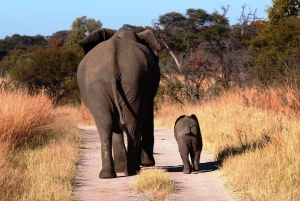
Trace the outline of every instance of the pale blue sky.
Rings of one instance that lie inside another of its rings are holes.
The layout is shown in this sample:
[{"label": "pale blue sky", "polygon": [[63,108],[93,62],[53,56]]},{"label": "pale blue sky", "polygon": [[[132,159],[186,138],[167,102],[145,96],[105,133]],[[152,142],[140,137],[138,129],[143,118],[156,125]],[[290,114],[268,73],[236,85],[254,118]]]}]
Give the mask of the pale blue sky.
[{"label": "pale blue sky", "polygon": [[0,39],[16,34],[34,36],[38,34],[49,36],[58,31],[71,29],[71,24],[77,17],[86,16],[102,22],[105,28],[117,29],[121,28],[123,24],[127,24],[141,26],[152,26],[153,20],[157,20],[159,16],[173,11],[185,14],[186,10],[190,8],[200,8],[206,10],[209,14],[216,10],[221,12],[220,5],[230,5],[230,9],[227,15],[231,24],[235,24],[241,13],[241,6],[246,3],[248,12],[250,7],[253,12],[257,7],[257,16],[266,19],[267,15],[265,11],[266,7],[272,5],[272,0],[84,0],[0,0]]}]

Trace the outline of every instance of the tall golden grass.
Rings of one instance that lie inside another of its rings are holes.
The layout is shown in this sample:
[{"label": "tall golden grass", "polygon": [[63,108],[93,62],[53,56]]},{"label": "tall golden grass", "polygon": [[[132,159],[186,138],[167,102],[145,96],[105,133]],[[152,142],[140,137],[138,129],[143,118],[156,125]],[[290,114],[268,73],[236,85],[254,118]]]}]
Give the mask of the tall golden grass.
[{"label": "tall golden grass", "polygon": [[288,87],[284,88],[271,88],[266,90],[250,89],[237,90],[223,94],[221,97],[199,105],[176,105],[164,104],[156,114],[155,121],[155,125],[173,128],[175,120],[182,114],[196,114],[199,120],[203,138],[204,148],[211,151],[221,163],[223,172],[229,183],[251,200],[300,200],[300,151],[299,147],[300,135],[299,105],[300,97],[299,91]]},{"label": "tall golden grass", "polygon": [[42,94],[35,96],[28,95],[27,91],[18,91],[20,90],[6,91],[1,90],[0,93],[0,115],[0,148],[0,200],[73,200],[72,191],[74,187],[72,183],[76,173],[75,164],[78,157],[78,148],[80,140],[78,131],[72,123],[63,116],[62,108],[53,109],[52,105],[52,101]]},{"label": "tall golden grass", "polygon": [[1,132],[0,141],[4,142],[8,142],[12,145],[21,146],[30,142],[32,138],[37,136],[41,137],[45,135],[49,130],[53,129],[55,122],[52,105],[51,102],[45,95],[31,96],[25,91],[20,91],[8,92],[2,91],[0,98],[0,103],[2,107],[0,107],[1,120],[0,129]]}]

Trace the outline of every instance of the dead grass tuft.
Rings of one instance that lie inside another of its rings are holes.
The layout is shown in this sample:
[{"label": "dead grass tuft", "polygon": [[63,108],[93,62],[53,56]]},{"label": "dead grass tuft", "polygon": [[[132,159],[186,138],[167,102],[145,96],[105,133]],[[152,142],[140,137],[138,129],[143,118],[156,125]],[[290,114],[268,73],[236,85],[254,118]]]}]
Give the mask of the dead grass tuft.
[{"label": "dead grass tuft", "polygon": [[[175,193],[176,189],[174,181],[171,180],[169,175],[164,169],[150,168],[149,169],[145,169],[140,171],[140,172],[135,179],[133,185],[133,189],[135,192],[142,193],[150,194],[151,199],[152,200],[164,200],[167,194]],[[150,198],[146,198],[149,200]]]}]

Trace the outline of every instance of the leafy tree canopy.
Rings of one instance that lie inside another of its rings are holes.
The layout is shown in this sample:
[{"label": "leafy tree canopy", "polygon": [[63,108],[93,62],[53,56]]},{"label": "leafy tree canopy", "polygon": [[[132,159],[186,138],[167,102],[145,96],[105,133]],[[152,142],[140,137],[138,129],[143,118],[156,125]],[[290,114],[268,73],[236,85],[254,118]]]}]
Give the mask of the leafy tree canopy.
[{"label": "leafy tree canopy", "polygon": [[76,79],[76,75],[77,67],[79,63],[83,56],[82,54],[78,54],[78,48],[74,48],[70,49],[69,47],[65,46],[63,47],[56,47],[44,49],[40,49],[28,55],[28,57],[21,62],[14,66],[10,73],[13,80],[20,82],[26,85],[30,90],[33,93],[39,92],[40,90],[45,89],[48,94],[54,100],[54,104],[59,104],[71,99],[75,101],[80,101],[79,94]]},{"label": "leafy tree canopy", "polygon": [[119,29],[125,30],[129,30],[133,31],[137,33],[144,31],[147,27],[145,27],[145,28],[141,26],[137,26],[126,24],[125,24]]},{"label": "leafy tree canopy", "polygon": [[87,35],[96,30],[102,27],[102,24],[100,20],[97,21],[92,18],[88,18],[85,16],[81,16],[83,17],[76,18],[76,19],[72,24],[72,28],[68,36],[68,42],[71,44],[76,44]]},{"label": "leafy tree canopy", "polygon": [[251,48],[254,53],[256,59],[255,64],[254,71],[258,77],[264,85],[272,83],[285,83],[291,81],[296,82],[300,85],[300,65],[299,67],[300,59],[299,57],[300,53],[299,43],[300,29],[300,19],[292,16],[280,20],[275,24],[270,25],[265,27],[259,35],[251,40]]},{"label": "leafy tree canopy", "polygon": [[228,20],[225,16],[220,14],[216,12],[209,14],[203,9],[187,9],[186,14],[184,15],[180,13],[174,12],[167,13],[163,15],[159,16],[158,22],[155,25],[156,29],[160,31],[160,36],[164,38],[164,39],[172,48],[180,51],[184,51],[188,47],[194,47],[198,45],[201,39],[216,40],[220,37],[214,37],[227,32],[229,24]]},{"label": "leafy tree canopy", "polygon": [[272,0],[272,2],[273,6],[270,7],[266,10],[268,14],[269,19],[271,23],[275,23],[279,21],[280,19],[292,16],[296,17],[299,16],[300,12],[300,1],[298,0]]},{"label": "leafy tree canopy", "polygon": [[67,44],[68,39],[68,35],[70,31],[66,30],[61,30],[63,31],[59,31],[55,33],[51,36],[48,39],[48,46],[52,46],[53,47],[57,46],[61,46],[65,44],[66,42]]},{"label": "leafy tree canopy", "polygon": [[27,50],[29,47],[34,46],[39,46],[44,47],[47,45],[47,41],[44,36],[40,35],[32,36],[25,36],[27,35],[22,36],[18,34],[15,34],[10,37],[8,36],[3,39],[0,40],[0,61],[2,57],[8,55],[9,51],[12,50]]}]

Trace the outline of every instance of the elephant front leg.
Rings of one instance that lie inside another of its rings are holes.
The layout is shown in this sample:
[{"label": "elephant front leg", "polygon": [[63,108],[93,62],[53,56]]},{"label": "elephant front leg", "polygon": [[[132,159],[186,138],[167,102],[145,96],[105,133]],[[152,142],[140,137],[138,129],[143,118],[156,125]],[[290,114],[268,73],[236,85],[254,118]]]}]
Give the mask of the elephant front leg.
[{"label": "elephant front leg", "polygon": [[123,133],[113,133],[113,140],[112,138],[113,146],[114,164],[114,168],[117,173],[121,172],[125,172],[126,166],[126,160],[127,162],[126,155],[126,150],[124,142]]}]

